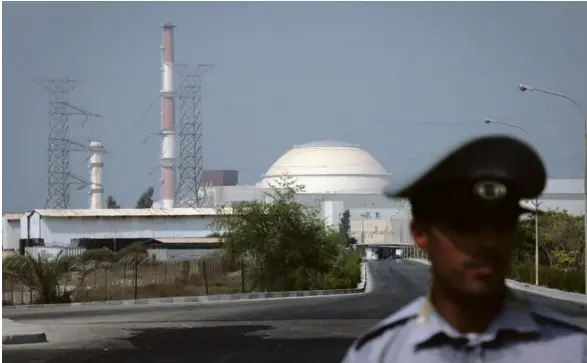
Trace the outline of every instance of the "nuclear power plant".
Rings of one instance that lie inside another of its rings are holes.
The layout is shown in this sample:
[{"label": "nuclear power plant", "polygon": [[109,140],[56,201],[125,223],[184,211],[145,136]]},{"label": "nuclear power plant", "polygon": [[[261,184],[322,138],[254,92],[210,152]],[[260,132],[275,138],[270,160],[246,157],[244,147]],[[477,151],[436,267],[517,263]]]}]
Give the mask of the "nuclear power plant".
[{"label": "nuclear power plant", "polygon": [[[192,251],[199,255],[216,249],[221,245],[213,221],[243,201],[258,201],[271,202],[271,191],[279,187],[284,177],[303,188],[296,196],[299,202],[317,209],[326,223],[336,229],[344,212],[350,211],[351,234],[359,244],[367,247],[382,246],[401,248],[412,243],[409,231],[410,207],[405,201],[386,199],[381,193],[384,186],[393,182],[392,174],[366,150],[357,145],[338,141],[315,141],[298,145],[283,145],[284,155],[275,155],[275,161],[258,180],[247,185],[239,184],[238,170],[202,170],[202,141],[200,111],[201,66],[175,65],[174,25],[167,23],[162,25],[161,64],[161,130],[161,150],[159,164],[161,171],[161,185],[153,207],[148,209],[105,209],[104,197],[108,192],[102,177],[110,171],[103,161],[109,145],[96,140],[82,148],[89,153],[89,178],[76,177],[69,169],[67,124],[69,115],[101,116],[68,103],[67,96],[78,82],[72,79],[39,81],[50,93],[50,114],[48,193],[45,208],[3,214],[3,249],[23,251],[28,247],[52,257],[58,252],[77,253],[85,249],[105,247],[116,250],[138,241],[149,243],[152,249]],[[540,208],[549,209],[559,207],[577,214],[582,213],[582,179],[551,179],[539,202]],[[85,209],[68,209],[70,186],[75,182],[89,188],[89,207]],[[190,258],[189,252],[175,255],[175,259]],[[170,254],[159,253],[157,258],[172,258]],[[176,124],[176,114],[182,115]]]}]

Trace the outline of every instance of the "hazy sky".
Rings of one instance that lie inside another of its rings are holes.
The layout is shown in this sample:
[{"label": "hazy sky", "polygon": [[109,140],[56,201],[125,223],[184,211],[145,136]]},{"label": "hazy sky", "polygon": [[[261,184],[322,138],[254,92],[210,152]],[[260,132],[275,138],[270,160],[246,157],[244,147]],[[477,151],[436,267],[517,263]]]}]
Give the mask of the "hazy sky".
[{"label": "hazy sky", "polygon": [[[522,132],[502,126],[482,124],[484,116],[526,127],[546,161],[551,177],[577,177],[582,175],[582,117],[570,102],[548,95],[518,91],[517,84],[524,83],[570,95],[587,110],[587,3],[421,3],[210,3],[50,3],[3,3],[3,211],[15,211],[43,207],[46,197],[48,94],[30,80],[75,76],[85,81],[70,97],[74,104],[103,115],[103,119],[88,121],[82,129],[80,120],[72,120],[72,136],[84,144],[91,138],[102,139],[109,152],[105,161],[105,191],[125,207],[133,207],[141,191],[152,184],[159,193],[159,170],[160,137],[152,136],[143,144],[148,134],[160,130],[159,110],[161,23],[167,21],[175,23],[176,62],[215,64],[215,68],[205,76],[203,108],[204,136],[204,167],[210,169],[239,169],[241,182],[254,183],[279,156],[295,144],[325,139],[359,144],[394,175],[408,171],[435,148],[473,135],[502,132],[528,139]],[[88,179],[87,154],[79,153],[73,157],[72,173]],[[73,190],[71,207],[87,208],[88,190]]]}]

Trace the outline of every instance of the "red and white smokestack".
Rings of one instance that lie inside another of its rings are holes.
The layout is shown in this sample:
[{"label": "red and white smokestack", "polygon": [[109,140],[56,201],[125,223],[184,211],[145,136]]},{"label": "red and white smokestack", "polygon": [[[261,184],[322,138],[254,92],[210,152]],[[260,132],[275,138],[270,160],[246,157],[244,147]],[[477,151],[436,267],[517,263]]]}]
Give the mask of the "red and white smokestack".
[{"label": "red and white smokestack", "polygon": [[162,180],[161,193],[163,208],[173,208],[175,195],[176,183],[176,147],[175,112],[175,106],[173,80],[174,48],[173,30],[174,25],[166,23],[163,27],[162,66],[162,87],[161,91],[162,107],[162,151],[161,158]]}]

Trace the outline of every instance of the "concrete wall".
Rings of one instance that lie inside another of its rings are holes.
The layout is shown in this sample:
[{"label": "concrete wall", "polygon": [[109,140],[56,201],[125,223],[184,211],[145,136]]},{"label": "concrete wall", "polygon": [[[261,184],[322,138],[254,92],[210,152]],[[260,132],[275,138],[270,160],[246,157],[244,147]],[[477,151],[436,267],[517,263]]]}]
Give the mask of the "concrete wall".
[{"label": "concrete wall", "polygon": [[266,201],[266,193],[270,192],[270,189],[257,188],[256,186],[244,185],[239,185],[237,186],[224,186],[210,187],[206,189],[207,197],[206,205],[213,207],[219,207],[243,201],[251,201],[255,200]]},{"label": "concrete wall", "polygon": [[53,246],[37,246],[33,247],[26,247],[25,252],[30,254],[37,259],[38,256],[51,260],[55,259],[61,252],[61,257],[72,256],[81,256],[85,252],[85,248],[75,247]]},{"label": "concrete wall", "polygon": [[322,202],[321,215],[327,226],[329,226],[337,230],[341,219],[344,212],[344,203],[341,201],[326,201]]},{"label": "concrete wall", "polygon": [[[357,208],[367,208],[398,209],[405,205],[405,201],[388,199],[379,193],[367,194],[319,194],[303,193],[296,196],[297,200],[304,205],[319,206],[322,201],[343,201],[346,209]],[[208,188],[208,194],[210,198],[210,202],[217,207],[240,201],[267,200],[266,194],[272,192],[272,188],[263,188],[252,185],[240,185],[236,186],[213,187]]]},{"label": "concrete wall", "polygon": [[402,219],[396,220],[351,220],[351,236],[357,239],[358,244],[405,244],[410,243],[409,232],[405,226],[406,225],[406,221]]},{"label": "concrete wall", "polygon": [[[383,216],[382,210],[390,210],[386,214],[393,213],[397,210],[401,211],[405,207],[406,201],[389,199],[380,193],[360,194],[350,192],[346,194],[316,194],[304,193],[297,196],[298,201],[306,205],[319,206],[322,201],[343,201],[344,208],[362,210],[359,214],[371,210],[372,212],[379,211],[382,215],[381,219],[390,219]],[[576,215],[583,214],[584,208],[582,189],[583,179],[549,179],[544,194],[538,199],[542,204],[541,209],[565,209]],[[272,190],[253,186],[227,186],[214,188],[216,197],[215,204],[220,207],[223,203],[247,200],[265,200],[264,195]]]},{"label": "concrete wall", "polygon": [[[216,249],[149,249],[148,251],[149,257],[162,262],[169,262],[189,260],[196,260],[204,256],[217,251]],[[34,257],[38,256],[51,260],[56,259],[60,252],[62,257],[69,256],[80,256],[85,252],[85,248],[77,247],[53,246],[37,246],[33,247],[26,247],[25,252],[29,253]]]},{"label": "concrete wall", "polygon": [[175,261],[196,260],[204,256],[215,252],[218,249],[149,249],[149,256],[155,258],[156,261],[172,262]]},{"label": "concrete wall", "polygon": [[18,250],[19,246],[19,240],[21,237],[21,230],[20,225],[21,223],[19,219],[15,220],[10,220],[3,215],[2,222],[2,249],[4,250],[11,249]]}]

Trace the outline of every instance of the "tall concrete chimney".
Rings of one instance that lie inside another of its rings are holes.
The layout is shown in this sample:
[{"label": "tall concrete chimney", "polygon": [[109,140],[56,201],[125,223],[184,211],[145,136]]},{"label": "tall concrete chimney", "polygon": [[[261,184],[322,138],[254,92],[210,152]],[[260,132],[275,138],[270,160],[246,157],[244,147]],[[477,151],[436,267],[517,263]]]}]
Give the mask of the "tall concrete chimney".
[{"label": "tall concrete chimney", "polygon": [[103,168],[104,164],[103,162],[104,148],[102,143],[98,141],[90,141],[90,151],[91,151],[89,168],[90,166],[90,209],[103,209],[103,191],[104,191],[102,178],[103,176]]}]

